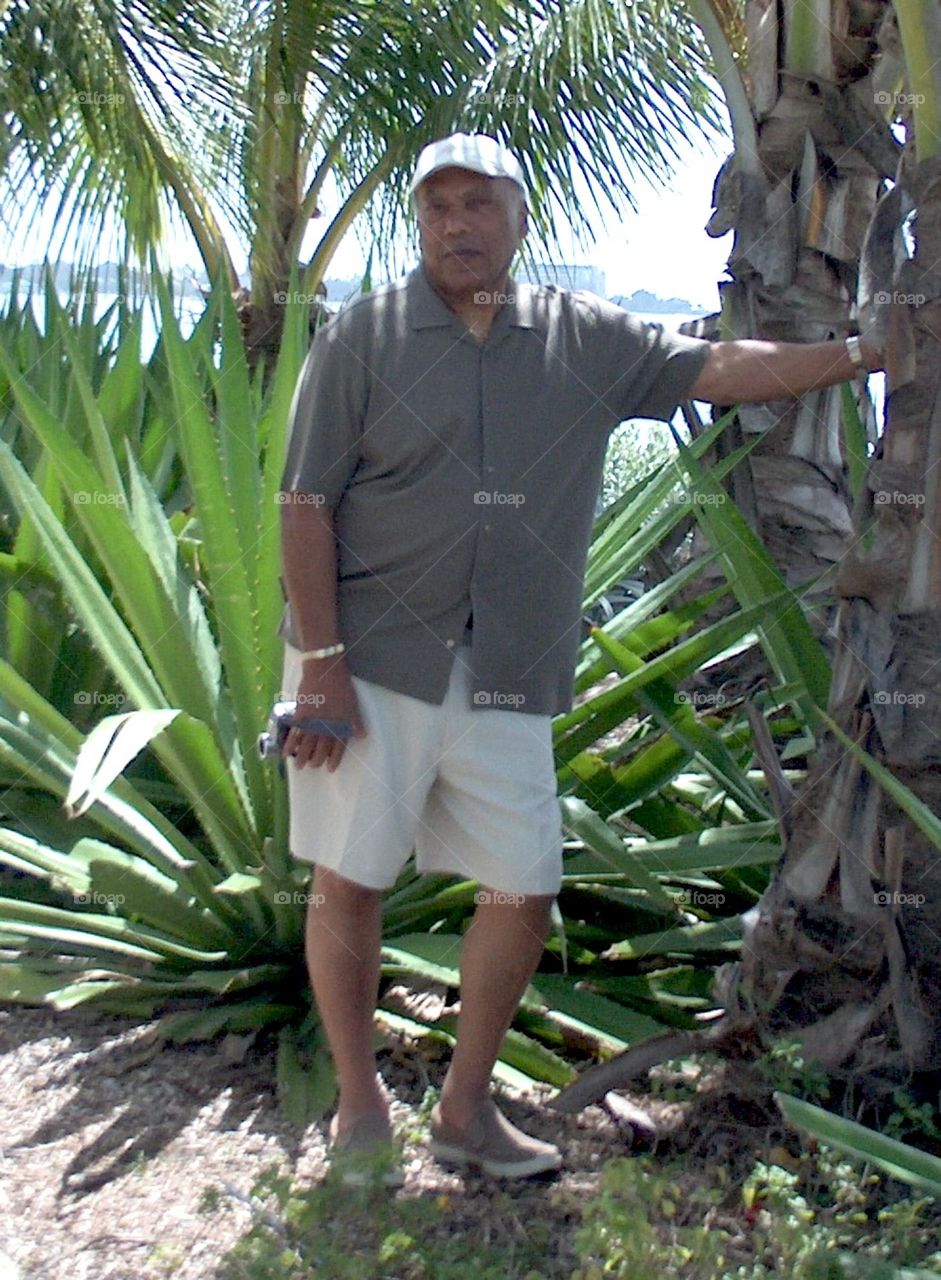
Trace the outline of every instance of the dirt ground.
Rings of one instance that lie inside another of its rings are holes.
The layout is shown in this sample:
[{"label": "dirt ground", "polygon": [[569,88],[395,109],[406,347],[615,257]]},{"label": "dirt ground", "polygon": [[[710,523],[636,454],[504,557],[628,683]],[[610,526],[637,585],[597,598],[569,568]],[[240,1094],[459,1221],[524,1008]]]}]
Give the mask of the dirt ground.
[{"label": "dirt ground", "polygon": [[[277,1163],[301,1190],[315,1190],[325,1177],[325,1120],[298,1133],[280,1114],[273,1094],[274,1054],[257,1044],[246,1053],[238,1040],[147,1049],[147,1026],[112,1017],[0,1004],[0,1093],[3,1121],[0,1161],[0,1280],[164,1280],[202,1280],[218,1275],[221,1259],[252,1225],[253,1212],[245,1197],[261,1172]],[[565,1166],[550,1192],[539,1182],[510,1184],[501,1202],[522,1223],[535,1214],[557,1216],[560,1236],[578,1203],[598,1184],[600,1167],[611,1156],[630,1152],[633,1130],[620,1126],[602,1107],[591,1107],[577,1117],[562,1117],[541,1107],[539,1094],[515,1098],[501,1089],[501,1104],[514,1122],[564,1148]],[[390,1036],[390,1048],[379,1052],[380,1071],[391,1098],[395,1127],[412,1131],[427,1082],[440,1085],[445,1067],[433,1042],[410,1043]],[[407,1182],[399,1196],[445,1195],[457,1204],[463,1221],[485,1225],[494,1190],[491,1182],[473,1173],[464,1178],[442,1168],[428,1154],[425,1136],[412,1134],[406,1146]],[[220,1208],[210,1215],[198,1209],[208,1187],[224,1190]]]}]

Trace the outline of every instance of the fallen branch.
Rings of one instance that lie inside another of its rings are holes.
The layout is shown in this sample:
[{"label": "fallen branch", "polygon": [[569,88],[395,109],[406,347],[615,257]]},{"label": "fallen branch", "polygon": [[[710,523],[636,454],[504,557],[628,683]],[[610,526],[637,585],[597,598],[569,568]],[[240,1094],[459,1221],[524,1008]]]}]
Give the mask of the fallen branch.
[{"label": "fallen branch", "polygon": [[678,1030],[655,1035],[628,1049],[609,1061],[588,1068],[574,1083],[563,1090],[546,1105],[568,1115],[600,1100],[611,1090],[624,1086],[649,1072],[653,1067],[677,1057],[708,1052],[721,1052],[740,1047],[743,1041],[753,1039],[753,1020],[749,1018],[723,1016],[705,1030]]}]

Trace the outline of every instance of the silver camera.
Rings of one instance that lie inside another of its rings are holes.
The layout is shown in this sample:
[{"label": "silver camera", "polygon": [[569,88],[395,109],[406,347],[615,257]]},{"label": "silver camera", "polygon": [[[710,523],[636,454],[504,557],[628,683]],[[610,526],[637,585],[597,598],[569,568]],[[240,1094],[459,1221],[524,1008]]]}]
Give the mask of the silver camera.
[{"label": "silver camera", "polygon": [[296,708],[296,701],[280,701],[275,703],[270,714],[267,730],[259,735],[258,742],[259,755],[263,759],[280,757],[288,732],[293,725]]}]

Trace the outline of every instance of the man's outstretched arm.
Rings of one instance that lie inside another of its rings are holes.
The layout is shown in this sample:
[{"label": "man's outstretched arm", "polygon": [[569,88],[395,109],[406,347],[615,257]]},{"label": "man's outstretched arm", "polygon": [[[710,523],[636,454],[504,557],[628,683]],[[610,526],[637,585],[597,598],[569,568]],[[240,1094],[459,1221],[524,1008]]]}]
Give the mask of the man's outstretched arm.
[{"label": "man's outstretched arm", "polygon": [[[763,402],[800,396],[808,392],[852,379],[858,373],[843,340],[803,344],[744,339],[712,343],[704,366],[688,393],[688,397],[722,405]],[[883,368],[881,356],[872,345],[863,340],[860,345],[863,358],[870,371]]]}]

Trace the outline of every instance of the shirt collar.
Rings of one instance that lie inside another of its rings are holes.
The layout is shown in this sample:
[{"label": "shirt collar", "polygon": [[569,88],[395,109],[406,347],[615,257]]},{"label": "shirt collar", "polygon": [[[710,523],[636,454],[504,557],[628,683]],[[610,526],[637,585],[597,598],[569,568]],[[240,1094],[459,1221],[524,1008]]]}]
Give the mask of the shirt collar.
[{"label": "shirt collar", "polygon": [[[433,288],[420,262],[407,276],[407,293],[410,324],[413,329],[446,327],[456,323],[462,327],[460,319]],[[507,300],[495,317],[491,331],[512,327],[545,331],[546,323],[536,312],[536,286],[515,280],[510,276],[507,283]]]}]

